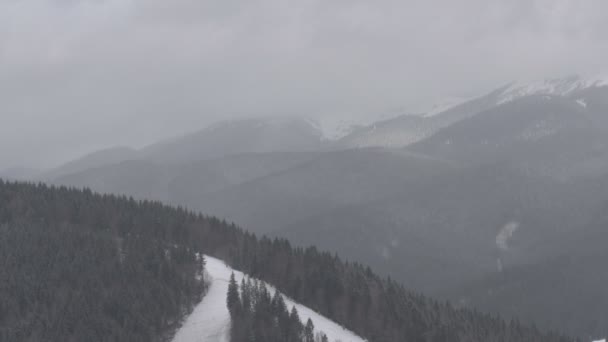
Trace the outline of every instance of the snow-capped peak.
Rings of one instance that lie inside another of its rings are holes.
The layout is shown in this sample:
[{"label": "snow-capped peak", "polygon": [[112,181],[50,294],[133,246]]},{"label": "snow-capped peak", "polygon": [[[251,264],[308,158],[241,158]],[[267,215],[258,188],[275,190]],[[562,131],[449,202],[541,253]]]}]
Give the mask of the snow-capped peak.
[{"label": "snow-capped peak", "polygon": [[515,82],[508,86],[500,95],[497,104],[503,104],[525,96],[536,95],[566,96],[585,89],[596,87],[608,86],[608,78],[597,77],[589,78],[584,78],[576,76],[566,78],[527,82]]}]

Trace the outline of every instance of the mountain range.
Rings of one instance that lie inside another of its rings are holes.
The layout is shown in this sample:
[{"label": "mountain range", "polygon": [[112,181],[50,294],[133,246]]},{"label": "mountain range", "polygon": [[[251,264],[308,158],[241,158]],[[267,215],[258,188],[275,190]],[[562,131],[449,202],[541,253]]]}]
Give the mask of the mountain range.
[{"label": "mountain range", "polygon": [[222,217],[253,232],[288,238],[294,243],[315,246],[368,265],[418,291],[450,300],[464,307],[472,307],[532,321],[540,326],[580,336],[607,334],[608,304],[606,259],[608,188],[608,82],[597,79],[569,78],[505,85],[483,95],[422,115],[402,115],[365,125],[340,126],[340,132],[332,132],[315,121],[300,118],[256,119],[223,122],[196,132],[136,150],[121,147],[95,152],[30,179],[161,201]]}]

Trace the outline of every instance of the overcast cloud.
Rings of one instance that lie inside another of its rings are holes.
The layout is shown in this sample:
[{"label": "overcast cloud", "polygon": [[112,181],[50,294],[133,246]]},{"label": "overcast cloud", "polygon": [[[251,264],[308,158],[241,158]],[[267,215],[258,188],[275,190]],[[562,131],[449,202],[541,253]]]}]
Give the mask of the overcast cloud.
[{"label": "overcast cloud", "polygon": [[575,74],[592,75],[608,71],[608,0],[475,0],[459,1],[373,0],[237,0],[0,0],[0,169],[20,165],[48,167],[94,149],[115,145],[137,146],[197,128],[217,120],[247,116],[304,115],[311,117],[330,115],[372,115],[397,108],[416,109],[448,96],[468,96],[489,90],[511,80],[541,78]]}]

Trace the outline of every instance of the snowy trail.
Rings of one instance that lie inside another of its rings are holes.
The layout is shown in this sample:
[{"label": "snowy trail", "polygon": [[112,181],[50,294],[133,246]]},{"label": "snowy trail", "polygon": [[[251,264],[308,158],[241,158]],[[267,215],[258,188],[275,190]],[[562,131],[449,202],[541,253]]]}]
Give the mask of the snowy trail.
[{"label": "snowy trail", "polygon": [[207,257],[206,271],[207,277],[211,282],[207,293],[186,320],[173,339],[172,342],[230,342],[229,333],[230,319],[226,304],[226,296],[230,274],[224,275],[221,268],[216,262]]},{"label": "snowy trail", "polygon": [[[226,298],[230,276],[233,270],[222,261],[205,255],[207,275],[211,282],[209,290],[203,299],[196,307],[173,338],[172,342],[229,342],[230,318],[226,303]],[[330,320],[308,308],[295,302],[285,296],[285,302],[290,309],[294,304],[304,325],[310,317],[315,325],[315,331],[323,331],[331,342],[338,340],[342,342],[361,342],[366,341]],[[244,276],[242,272],[234,271],[235,277],[239,283]],[[274,288],[268,285],[269,291],[274,292]]]}]

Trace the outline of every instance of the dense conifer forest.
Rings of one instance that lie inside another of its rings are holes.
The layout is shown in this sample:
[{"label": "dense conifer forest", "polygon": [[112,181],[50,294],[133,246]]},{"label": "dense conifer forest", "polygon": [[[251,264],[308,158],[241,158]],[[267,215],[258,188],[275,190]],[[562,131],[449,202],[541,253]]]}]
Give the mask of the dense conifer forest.
[{"label": "dense conifer forest", "polygon": [[251,276],[272,284],[280,291],[373,342],[416,341],[557,341],[572,342],[572,338],[541,332],[531,326],[468,310],[461,310],[408,291],[394,281],[377,276],[368,267],[343,261],[336,256],[310,248],[294,248],[285,240],[261,238],[218,219],[148,201],[136,201],[130,198],[95,194],[90,191],[0,181],[0,263],[0,337],[7,341],[77,341],[90,340],[113,341],[160,341],[202,294],[205,288],[196,276],[201,269],[195,253],[208,254],[219,258]]},{"label": "dense conifer forest", "polygon": [[250,278],[241,280],[240,288],[236,281],[233,274],[230,280],[227,295],[227,305],[230,312],[232,325],[230,337],[232,342],[252,342],[256,341],[275,342],[329,342],[327,337],[322,331],[315,331],[314,323],[308,318],[306,325],[302,324],[296,307],[288,308],[281,293],[275,290],[272,296],[265,283]]},{"label": "dense conifer forest", "polygon": [[150,208],[142,212],[143,207],[133,202],[98,196],[86,191],[74,191],[61,188],[0,183],[0,341],[162,341],[200,298],[205,286],[201,279],[202,265],[191,248],[182,243],[171,243],[174,238],[165,238],[168,232],[161,229],[165,224],[151,224],[163,213]]}]

